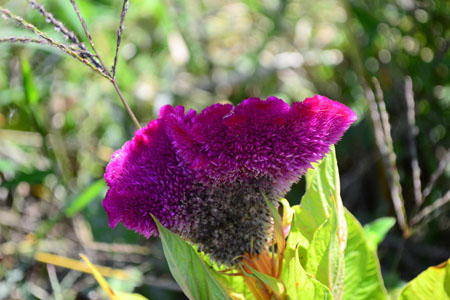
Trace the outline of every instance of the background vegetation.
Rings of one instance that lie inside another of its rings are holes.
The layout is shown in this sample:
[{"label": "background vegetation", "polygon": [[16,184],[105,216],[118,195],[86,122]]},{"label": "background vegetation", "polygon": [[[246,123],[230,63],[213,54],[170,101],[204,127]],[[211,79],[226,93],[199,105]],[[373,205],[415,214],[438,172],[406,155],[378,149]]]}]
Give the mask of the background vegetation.
[{"label": "background vegetation", "polygon": [[[394,289],[424,270],[447,259],[450,252],[450,217],[448,210],[450,179],[449,155],[450,139],[450,2],[442,0],[428,1],[400,0],[393,1],[319,0],[256,0],[234,1],[133,0],[130,4],[118,64],[117,81],[140,122],[144,124],[156,117],[163,104],[181,105],[198,110],[220,101],[230,101],[236,104],[248,97],[278,96],[288,101],[300,100],[317,93],[347,104],[357,113],[358,119],[336,147],[340,169],[344,205],[364,224],[385,216],[401,217],[392,204],[403,199],[409,231],[397,225],[378,248],[387,288]],[[36,256],[36,251],[78,259],[78,253],[85,252],[94,263],[131,271],[132,276],[125,281],[112,277],[112,286],[136,291],[152,299],[185,299],[169,275],[158,238],[147,239],[120,226],[112,231],[101,203],[105,190],[103,172],[112,152],[132,137],[135,127],[108,81],[73,59],[48,46],[32,44],[24,45],[0,43],[0,299],[104,299],[92,276],[42,263],[48,257]],[[113,61],[122,0],[78,0],[79,5],[94,39],[97,49],[109,65]],[[0,1],[0,5],[31,22],[56,39],[63,41],[60,34],[24,0]],[[83,30],[68,0],[47,0],[40,3],[84,39]],[[371,118],[376,115],[371,98],[378,91],[383,93],[372,99],[382,108],[384,102],[389,116],[393,145],[391,149],[388,137],[376,138],[384,133]],[[0,37],[31,36],[26,30],[3,18],[0,22]],[[288,195],[288,200],[295,205],[303,194],[304,184],[302,180]],[[415,105],[415,126],[409,116],[408,97]],[[397,166],[384,163],[394,149]],[[395,183],[395,175],[398,170],[401,191]],[[416,158],[421,171],[417,177]]]}]

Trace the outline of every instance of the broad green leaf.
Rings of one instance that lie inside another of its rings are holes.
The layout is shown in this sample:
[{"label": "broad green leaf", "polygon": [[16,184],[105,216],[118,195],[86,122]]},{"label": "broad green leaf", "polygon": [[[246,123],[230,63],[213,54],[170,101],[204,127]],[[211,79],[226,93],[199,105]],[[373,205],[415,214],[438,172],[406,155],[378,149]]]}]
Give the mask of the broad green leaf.
[{"label": "broad green leaf", "polygon": [[339,176],[334,148],[320,163],[313,165],[313,169],[309,170],[307,174],[307,190],[299,207],[293,207],[294,215],[290,235],[287,240],[286,259],[285,265],[290,261],[295,253],[294,249],[298,248],[299,260],[305,270],[330,289],[335,299],[341,299],[343,294],[345,261],[344,260],[344,251],[347,241],[347,227],[344,214],[344,208],[341,202]]},{"label": "broad green leaf", "polygon": [[289,203],[285,198],[281,198],[280,201],[282,208],[283,211],[282,216],[283,232],[285,237],[289,232],[290,226],[291,225],[294,213],[294,209],[291,207]]},{"label": "broad green leaf", "polygon": [[103,178],[93,183],[93,184],[88,187],[79,195],[73,200],[65,210],[65,214],[67,217],[71,217],[83,209],[99,195],[106,187],[104,179]]},{"label": "broad green leaf", "polygon": [[436,299],[443,300],[450,299],[450,258],[445,262],[436,266],[430,267],[415,278],[406,285],[400,295],[399,300],[417,300]]},{"label": "broad green leaf", "polygon": [[39,95],[35,85],[34,82],[31,67],[28,60],[25,56],[21,56],[21,66],[22,74],[23,86],[27,103],[33,105],[37,103],[39,99]]},{"label": "broad green leaf", "polygon": [[375,299],[387,299],[386,293],[381,275],[379,263],[376,254],[365,237],[364,232],[360,224],[350,212],[346,211],[345,215],[348,228],[348,237],[347,246],[345,252],[345,269],[344,300]]},{"label": "broad green leaf", "polygon": [[[296,210],[295,218],[297,219],[295,226],[298,228],[294,229],[292,225],[290,230],[297,230],[304,237],[303,242],[312,240],[314,233],[319,227],[329,216],[333,207],[336,207],[339,217],[338,216],[342,247],[345,246],[345,221],[343,215],[343,208],[340,196],[340,189],[339,176],[334,148],[333,146],[330,153],[320,162],[313,164],[313,168],[308,171],[306,177],[306,192],[301,201],[300,210]],[[299,247],[301,263],[306,253],[307,248]]]},{"label": "broad green leaf", "polygon": [[317,280],[313,278],[305,271],[300,263],[298,255],[298,251],[295,251],[296,255],[290,259],[286,264],[283,270],[281,277],[286,286],[286,295],[288,300],[295,300],[299,299],[308,300],[316,300],[333,299],[330,290],[324,285]]},{"label": "broad green leaf", "polygon": [[187,297],[192,300],[225,299],[230,300],[232,299],[222,285],[217,279],[213,269],[209,268],[199,256],[197,252],[186,242],[160,224],[155,217],[154,220],[158,228],[163,246],[163,250],[171,272],[174,278],[180,286]]},{"label": "broad green leaf", "polygon": [[307,253],[306,265],[305,269],[308,273],[313,274],[315,278],[325,285],[330,289],[335,299],[342,299],[344,284],[345,273],[344,272],[345,266],[344,253],[339,244],[339,240],[337,232],[338,223],[338,219],[335,214],[331,214],[329,219],[326,220],[318,229],[314,234],[314,235]]},{"label": "broad green leaf", "polygon": [[391,217],[384,217],[375,220],[369,224],[364,225],[364,230],[365,236],[369,246],[372,250],[376,251],[379,243],[383,240],[388,231],[392,228],[395,223],[395,218]]},{"label": "broad green leaf", "polygon": [[302,216],[306,213],[302,213],[302,209],[298,204],[292,207],[294,212],[293,219],[291,225],[290,231],[286,242],[285,257],[285,262],[289,262],[295,255],[298,250],[297,248],[304,249],[308,249],[311,241],[307,239],[301,230],[303,228],[302,223],[303,221]]},{"label": "broad green leaf", "polygon": [[[234,299],[257,300],[253,294],[244,281],[243,276],[235,276],[227,275],[223,273],[219,272],[213,272],[215,276],[226,289],[232,297]],[[227,271],[227,267],[223,266],[218,266],[215,262],[210,260],[209,255],[197,251],[197,246],[195,244],[191,246],[208,267],[212,268],[218,271]],[[235,272],[233,269],[231,273]]]}]

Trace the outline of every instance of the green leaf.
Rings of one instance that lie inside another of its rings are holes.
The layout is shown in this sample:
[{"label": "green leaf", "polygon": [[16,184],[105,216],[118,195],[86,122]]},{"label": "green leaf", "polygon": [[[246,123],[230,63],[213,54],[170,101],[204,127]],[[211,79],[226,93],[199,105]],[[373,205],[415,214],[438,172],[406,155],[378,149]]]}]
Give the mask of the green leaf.
[{"label": "green leaf", "polygon": [[253,268],[251,266],[247,265],[246,267],[250,269],[252,273],[246,275],[249,276],[254,277],[258,279],[263,282],[266,286],[270,288],[277,297],[281,298],[283,294],[285,291],[285,287],[283,283],[274,277],[271,276],[257,271]]},{"label": "green leaf", "polygon": [[157,219],[153,217],[159,231],[163,247],[163,250],[171,272],[174,278],[180,286],[187,297],[192,300],[224,299],[231,300],[232,298],[228,295],[226,290],[218,280],[213,269],[209,268],[199,256],[197,252],[186,242],[159,223]]},{"label": "green leaf", "polygon": [[21,66],[23,85],[24,90],[27,103],[33,105],[37,103],[39,99],[39,95],[35,85],[34,82],[31,67],[28,60],[25,56],[21,56]]},{"label": "green leaf", "polygon": [[92,184],[88,187],[79,195],[73,200],[65,210],[66,217],[71,217],[86,207],[90,203],[97,198],[100,193],[104,191],[105,187],[106,187],[104,179],[102,178]]},{"label": "green leaf", "polygon": [[369,246],[372,250],[376,251],[378,245],[384,238],[388,231],[392,228],[395,223],[395,218],[391,217],[385,217],[374,220],[372,223],[364,225],[364,232]]},{"label": "green leaf", "polygon": [[[343,209],[340,196],[340,189],[339,176],[334,148],[333,146],[330,153],[320,162],[313,164],[313,168],[308,170],[306,177],[306,192],[301,201],[300,211],[297,210],[297,216],[298,221],[296,225],[303,236],[306,240],[311,241],[314,233],[324,221],[328,219],[333,207],[337,208],[338,213],[342,214]],[[301,256],[306,250],[300,248]],[[338,222],[343,222],[341,215]]]},{"label": "green leaf", "polygon": [[[254,295],[245,282],[242,276],[232,276],[219,272],[213,272],[215,276],[226,289],[233,298],[239,299],[252,300],[256,300]],[[197,245],[190,245],[208,267],[215,269],[213,270],[223,271],[227,272],[229,267],[222,266],[218,266],[216,262],[210,260],[209,255],[197,251]]]},{"label": "green leaf", "polygon": [[298,249],[299,261],[305,270],[330,289],[335,299],[342,299],[345,275],[344,271],[345,267],[344,252],[347,240],[347,227],[344,214],[344,209],[340,195],[340,185],[334,146],[330,153],[319,163],[313,165],[313,169],[309,170],[307,174],[307,190],[301,201],[300,207],[293,207],[294,215],[285,253],[286,260],[285,265],[291,260],[295,253],[294,249]]},{"label": "green leaf", "polygon": [[296,299],[314,300],[333,299],[330,290],[324,285],[306,273],[299,261],[298,252],[295,251],[296,255],[290,259],[283,270],[281,277],[287,289],[286,293],[288,300],[298,300]]},{"label": "green leaf", "polygon": [[341,299],[343,294],[345,273],[344,271],[345,267],[344,254],[343,249],[340,248],[338,239],[337,230],[338,223],[336,215],[332,214],[318,229],[314,234],[311,244],[308,250],[305,270],[314,275],[316,279],[327,286],[331,291],[335,299]]},{"label": "green leaf", "polygon": [[241,276],[230,276],[221,274],[217,272],[215,273],[219,276],[216,276],[216,277],[230,293],[233,297],[234,298],[238,299],[253,300],[257,300],[245,282],[243,277]]},{"label": "green leaf", "polygon": [[293,219],[291,225],[290,231],[286,242],[285,257],[285,262],[289,262],[295,255],[298,249],[308,249],[310,244],[310,240],[302,233],[302,228],[304,227],[303,222],[302,216],[306,214],[306,212],[302,212],[302,208],[298,205],[291,207],[294,211]]},{"label": "green leaf", "polygon": [[450,299],[450,258],[447,261],[437,266],[430,267],[415,278],[406,285],[400,295],[399,300],[413,300],[436,299],[443,300]]},{"label": "green leaf", "polygon": [[346,211],[345,213],[348,229],[348,237],[347,246],[345,252],[345,269],[344,300],[375,299],[387,299],[386,293],[381,275],[379,263],[375,251],[371,248],[370,243],[366,240],[363,229],[360,224],[350,212]]}]

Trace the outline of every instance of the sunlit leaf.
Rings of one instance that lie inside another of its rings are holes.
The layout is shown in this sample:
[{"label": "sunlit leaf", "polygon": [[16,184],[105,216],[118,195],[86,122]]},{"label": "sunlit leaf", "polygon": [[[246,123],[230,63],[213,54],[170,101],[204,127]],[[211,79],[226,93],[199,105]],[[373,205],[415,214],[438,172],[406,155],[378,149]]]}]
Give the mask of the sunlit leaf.
[{"label": "sunlit leaf", "polygon": [[383,217],[376,220],[364,226],[364,231],[368,245],[372,250],[376,251],[378,244],[382,241],[389,230],[394,226],[395,222],[395,218],[391,217]]},{"label": "sunlit leaf", "polygon": [[430,267],[406,285],[400,295],[399,300],[413,300],[436,299],[443,300],[450,299],[450,258],[446,261],[436,266]]},{"label": "sunlit leaf", "polygon": [[366,240],[364,232],[361,226],[354,216],[350,212],[346,211],[346,217],[348,229],[348,240],[345,252],[345,276],[344,295],[343,299],[353,300],[366,299],[386,299],[386,293],[381,275],[379,263],[375,251],[371,248],[370,243]]},{"label": "sunlit leaf", "polygon": [[282,278],[287,290],[286,293],[287,299],[292,300],[302,299],[309,300],[320,300],[333,299],[330,290],[324,285],[317,280],[312,277],[304,270],[299,261],[298,253],[296,251],[297,255],[291,258],[286,264],[282,274]]},{"label": "sunlit leaf", "polygon": [[215,270],[213,273],[216,278],[225,288],[229,293],[233,300],[235,299],[256,300],[255,296],[253,294],[247,285],[246,285],[242,276],[236,276],[228,275],[238,272],[234,269],[231,270],[224,266],[220,266],[215,262],[210,260],[210,256],[202,252],[198,252],[196,244],[190,245],[194,250],[203,261],[206,265],[206,266]]},{"label": "sunlit leaf", "polygon": [[298,252],[298,248],[303,249],[308,249],[310,244],[310,240],[302,233],[303,223],[302,215],[306,213],[302,213],[302,209],[298,204],[292,207],[294,212],[290,230],[286,243],[285,257],[285,261],[288,262],[294,257],[296,252]]},{"label": "sunlit leaf", "polygon": [[299,207],[294,207],[294,216],[290,236],[288,237],[285,255],[288,263],[295,254],[294,248],[299,252],[299,261],[305,270],[330,289],[335,299],[342,299],[345,274],[344,250],[347,242],[347,227],[344,214],[344,210],[340,195],[339,176],[334,148],[320,163],[313,165],[313,169],[309,170],[307,174],[307,190]]},{"label": "sunlit leaf", "polygon": [[339,245],[337,233],[337,216],[331,215],[329,219],[324,222],[314,234],[311,244],[308,250],[305,270],[314,275],[316,279],[327,286],[331,291],[335,299],[341,299],[343,293],[345,273],[344,272],[345,267],[344,254]]},{"label": "sunlit leaf", "polygon": [[[229,274],[236,274],[237,271],[233,269],[231,270],[224,266],[218,266],[215,262],[210,260],[210,257],[202,252],[198,252],[199,257],[204,261],[206,265],[219,272],[212,272],[218,280],[226,289],[230,295],[233,300],[239,300],[243,299],[248,300],[256,300],[254,295],[248,286],[245,282],[243,276],[234,276]],[[197,247],[195,244],[191,246],[197,253]]]},{"label": "sunlit leaf", "polygon": [[289,233],[293,218],[294,214],[294,210],[286,199],[283,198],[279,200],[283,208],[282,220],[283,232],[284,236],[286,237]]},{"label": "sunlit leaf", "polygon": [[[340,242],[345,242],[345,223],[342,216],[343,208],[339,190],[339,177],[334,147],[332,147],[330,152],[321,162],[313,164],[313,168],[307,172],[306,179],[307,190],[301,201],[300,208],[297,208],[291,230],[296,232],[297,239],[302,242],[299,248],[300,254],[300,260],[303,265],[303,260],[306,256],[307,247],[308,245],[307,241],[311,241],[316,230],[328,219],[330,214],[334,206],[339,214],[338,221],[341,235]],[[295,243],[293,240],[291,244]]]}]

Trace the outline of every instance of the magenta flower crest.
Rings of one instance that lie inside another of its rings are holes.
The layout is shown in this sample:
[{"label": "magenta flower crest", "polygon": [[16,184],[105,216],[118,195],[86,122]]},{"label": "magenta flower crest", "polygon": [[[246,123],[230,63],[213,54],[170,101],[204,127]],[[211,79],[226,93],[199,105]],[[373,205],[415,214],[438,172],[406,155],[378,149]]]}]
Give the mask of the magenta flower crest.
[{"label": "magenta flower crest", "polygon": [[136,132],[135,137],[114,153],[105,173],[105,178],[109,188],[103,204],[109,218],[110,226],[114,227],[120,222],[130,229],[134,229],[147,237],[157,234],[156,226],[152,219],[151,213],[165,226],[189,241],[197,244],[199,248],[220,264],[232,265],[234,259],[250,252],[258,253],[266,246],[271,228],[271,219],[263,194],[275,204],[306,171],[315,162],[322,158],[356,119],[354,112],[340,103],[318,95],[290,106],[282,100],[271,96],[266,101],[251,97],[235,107],[230,104],[215,104],[198,113],[192,110],[185,112],[184,107],[163,106],[158,118]]}]

